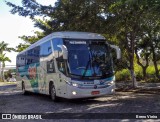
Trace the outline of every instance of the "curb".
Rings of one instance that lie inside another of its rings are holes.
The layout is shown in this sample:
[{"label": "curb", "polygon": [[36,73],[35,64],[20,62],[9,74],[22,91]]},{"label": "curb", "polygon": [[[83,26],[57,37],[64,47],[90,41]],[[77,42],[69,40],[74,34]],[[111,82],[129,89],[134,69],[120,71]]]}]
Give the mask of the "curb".
[{"label": "curb", "polygon": [[11,85],[16,85],[18,83],[16,82],[0,82],[0,86],[4,86]]}]

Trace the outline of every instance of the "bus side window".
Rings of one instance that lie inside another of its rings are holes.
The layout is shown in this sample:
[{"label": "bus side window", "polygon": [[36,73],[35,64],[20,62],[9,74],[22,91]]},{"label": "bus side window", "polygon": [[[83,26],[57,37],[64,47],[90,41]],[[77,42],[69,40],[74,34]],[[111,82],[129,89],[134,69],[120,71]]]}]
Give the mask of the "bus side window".
[{"label": "bus side window", "polygon": [[35,47],[31,49],[26,52],[26,65],[29,65],[33,63],[38,63],[39,61],[39,60],[40,46],[36,46],[38,47]]},{"label": "bus side window", "polygon": [[58,67],[60,69],[58,70],[64,73],[65,75],[65,67],[64,62],[59,62],[58,66],[59,65]]},{"label": "bus side window", "polygon": [[52,52],[51,47],[51,42],[49,41],[46,42],[41,45],[40,53],[40,57],[45,57],[49,56]]},{"label": "bus side window", "polygon": [[18,67],[25,66],[25,60],[26,58],[25,53],[23,53],[17,56],[17,65]]},{"label": "bus side window", "polygon": [[52,40],[53,46],[54,51],[61,51],[61,48],[58,47],[58,45],[63,45],[63,40],[60,38],[55,38]]},{"label": "bus side window", "polygon": [[54,38],[52,41],[54,51],[54,55],[56,59],[57,58],[61,56],[62,56],[62,51],[60,47],[57,46],[63,45],[63,40],[60,38]]}]

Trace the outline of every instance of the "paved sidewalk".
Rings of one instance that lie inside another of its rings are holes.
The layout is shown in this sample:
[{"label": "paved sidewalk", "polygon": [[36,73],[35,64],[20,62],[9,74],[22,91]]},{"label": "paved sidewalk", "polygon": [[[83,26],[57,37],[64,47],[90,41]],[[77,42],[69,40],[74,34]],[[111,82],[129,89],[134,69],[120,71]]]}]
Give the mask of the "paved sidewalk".
[{"label": "paved sidewalk", "polygon": [[[160,89],[160,83],[143,83],[137,82],[137,88],[146,89]],[[132,88],[132,82],[127,82],[129,81],[125,82],[126,81],[122,82],[116,82],[116,88],[120,89],[119,88],[121,89],[122,88]]]},{"label": "paved sidewalk", "polygon": [[18,83],[16,82],[0,82],[0,86],[4,86],[11,85],[16,85]]}]

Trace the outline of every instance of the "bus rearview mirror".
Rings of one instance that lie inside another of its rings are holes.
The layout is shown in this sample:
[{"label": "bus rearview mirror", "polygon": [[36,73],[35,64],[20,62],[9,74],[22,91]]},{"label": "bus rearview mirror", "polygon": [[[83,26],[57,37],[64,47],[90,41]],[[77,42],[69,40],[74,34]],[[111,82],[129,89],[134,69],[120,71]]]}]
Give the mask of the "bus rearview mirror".
[{"label": "bus rearview mirror", "polygon": [[117,58],[118,59],[122,58],[121,57],[121,51],[119,47],[114,45],[110,45],[110,47],[116,50]]},{"label": "bus rearview mirror", "polygon": [[66,46],[64,45],[58,45],[59,48],[61,48],[63,55],[63,59],[68,59],[68,51]]}]

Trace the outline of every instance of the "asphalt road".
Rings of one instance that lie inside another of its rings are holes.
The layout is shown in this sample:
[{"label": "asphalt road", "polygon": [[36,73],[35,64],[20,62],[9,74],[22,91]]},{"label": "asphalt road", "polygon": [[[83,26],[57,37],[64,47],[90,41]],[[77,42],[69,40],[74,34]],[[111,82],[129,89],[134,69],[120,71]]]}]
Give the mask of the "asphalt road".
[{"label": "asphalt road", "polygon": [[[116,92],[116,94],[112,96],[106,96],[98,98],[91,99],[85,100],[74,100],[72,101],[64,99],[61,99],[61,101],[57,103],[53,102],[49,97],[45,95],[33,94],[26,95],[22,95],[21,91],[16,89],[15,87],[9,87],[7,86],[4,90],[4,87],[0,87],[0,113],[81,113],[85,114],[86,113],[160,113],[160,94],[139,93],[127,92]],[[139,120],[135,119],[135,120],[124,119],[120,122],[136,121],[138,122],[142,121],[146,122],[147,121],[160,121],[160,120]],[[66,120],[62,119],[63,120],[54,120],[56,121],[67,121],[69,122],[74,120]],[[91,121],[100,121],[98,120],[95,119]],[[53,121],[51,120],[41,120],[44,121]],[[103,121],[111,121],[111,120],[100,120]],[[119,121],[121,120],[114,120],[112,119],[112,121]],[[82,121],[90,121],[90,120],[85,120]],[[83,120],[75,120],[76,121],[81,121]]]}]

